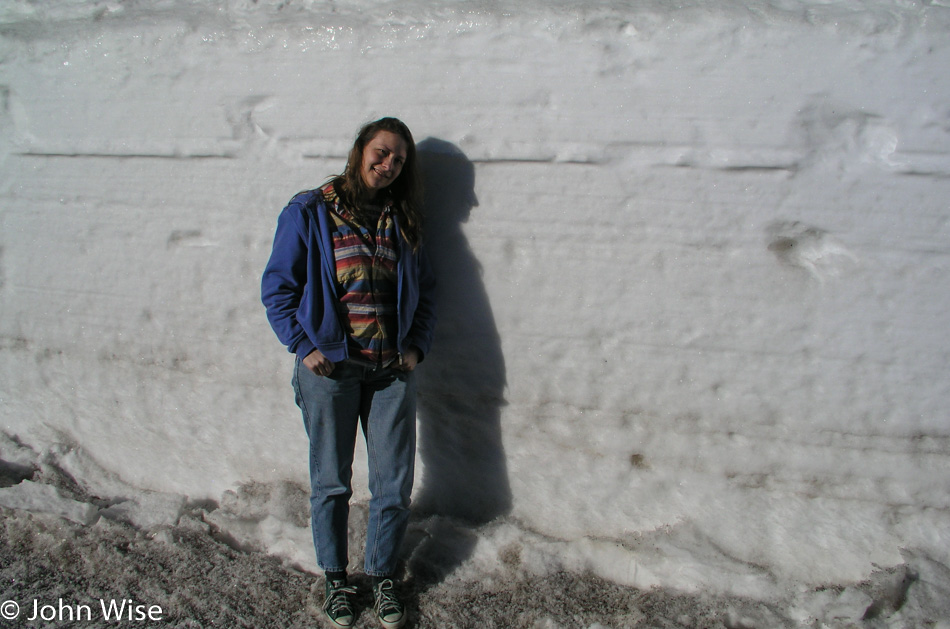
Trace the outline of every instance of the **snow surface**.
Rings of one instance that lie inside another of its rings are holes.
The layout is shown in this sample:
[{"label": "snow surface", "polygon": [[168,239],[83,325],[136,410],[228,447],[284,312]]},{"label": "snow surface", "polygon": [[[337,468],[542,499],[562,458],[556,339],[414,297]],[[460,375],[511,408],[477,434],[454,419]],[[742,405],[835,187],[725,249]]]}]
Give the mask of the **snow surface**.
[{"label": "snow surface", "polygon": [[[266,324],[258,288],[279,211],[293,194],[339,172],[360,123],[394,114],[414,129],[427,179],[430,248],[440,279],[440,324],[435,348],[420,370],[420,445],[415,517],[405,549],[414,621],[419,627],[494,626],[512,613],[518,626],[950,627],[950,343],[946,314],[950,307],[950,2],[901,0],[591,1],[368,2],[7,0],[0,8],[0,483],[3,601],[130,597],[165,606],[172,626],[306,626],[314,621],[313,556],[307,518],[306,440],[289,384],[291,361]],[[364,458],[357,458],[353,545],[358,548],[366,499]]]}]

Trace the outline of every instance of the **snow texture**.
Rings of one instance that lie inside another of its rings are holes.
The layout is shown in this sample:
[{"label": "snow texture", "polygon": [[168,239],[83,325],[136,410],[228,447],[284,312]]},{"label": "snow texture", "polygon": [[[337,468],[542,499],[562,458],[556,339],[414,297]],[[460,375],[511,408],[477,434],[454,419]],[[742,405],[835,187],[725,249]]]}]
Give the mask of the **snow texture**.
[{"label": "snow texture", "polygon": [[[416,627],[612,627],[950,627],[950,343],[946,314],[950,308],[950,4],[941,0],[791,0],[522,2],[242,0],[8,0],[0,15],[0,602],[80,605],[105,597],[162,606],[167,626],[309,627],[317,620],[319,586],[307,518],[306,440],[289,384],[292,361],[266,325],[258,286],[280,210],[293,194],[340,172],[358,126],[383,115],[400,116],[415,133],[426,181],[429,248],[439,278],[440,320],[435,348],[420,368],[419,469],[403,576]],[[359,549],[366,507],[365,455],[358,450],[351,547]]]}]

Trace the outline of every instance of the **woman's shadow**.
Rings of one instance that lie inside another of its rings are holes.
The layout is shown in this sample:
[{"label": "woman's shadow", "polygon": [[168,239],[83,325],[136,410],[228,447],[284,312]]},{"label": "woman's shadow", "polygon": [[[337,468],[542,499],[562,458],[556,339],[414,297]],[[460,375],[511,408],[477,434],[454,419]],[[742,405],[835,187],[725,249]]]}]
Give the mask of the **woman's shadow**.
[{"label": "woman's shadow", "polygon": [[423,587],[441,580],[469,556],[476,540],[469,524],[483,524],[509,512],[512,500],[501,433],[500,410],[505,404],[506,371],[501,343],[482,277],[482,268],[472,252],[461,227],[478,204],[474,191],[475,167],[457,147],[440,139],[428,138],[416,145],[421,173],[425,183],[425,245],[436,275],[438,324],[435,343],[419,371],[419,454],[423,468],[421,485],[413,503],[414,518],[420,523],[408,540],[410,548],[409,568],[415,581]]}]

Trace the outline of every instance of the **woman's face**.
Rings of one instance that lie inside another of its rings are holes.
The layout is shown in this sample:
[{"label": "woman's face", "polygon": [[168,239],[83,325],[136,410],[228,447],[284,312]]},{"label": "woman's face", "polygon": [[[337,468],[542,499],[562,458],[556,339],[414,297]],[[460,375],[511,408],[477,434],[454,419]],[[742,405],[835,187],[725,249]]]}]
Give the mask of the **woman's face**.
[{"label": "woman's face", "polygon": [[363,150],[361,168],[360,172],[364,182],[371,190],[381,190],[393,183],[400,174],[407,157],[407,142],[399,135],[382,129],[367,143]]}]

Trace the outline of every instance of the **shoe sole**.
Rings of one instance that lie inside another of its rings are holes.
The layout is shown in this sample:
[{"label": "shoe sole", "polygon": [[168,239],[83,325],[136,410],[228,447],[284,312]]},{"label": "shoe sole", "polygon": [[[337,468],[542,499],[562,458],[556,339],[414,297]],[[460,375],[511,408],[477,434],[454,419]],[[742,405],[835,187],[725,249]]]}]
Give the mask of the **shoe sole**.
[{"label": "shoe sole", "polygon": [[325,614],[324,614],[322,619],[326,620],[329,625],[335,629],[351,629],[356,623],[356,619],[351,620],[349,625],[342,625]]},{"label": "shoe sole", "polygon": [[407,623],[407,618],[404,616],[402,619],[396,622],[387,622],[378,617],[377,619],[381,626],[385,629],[400,629]]},{"label": "shoe sole", "polygon": [[356,618],[352,617],[349,624],[341,624],[334,620],[328,615],[325,612],[323,615],[324,620],[332,627],[335,629],[351,629],[355,624]]}]

